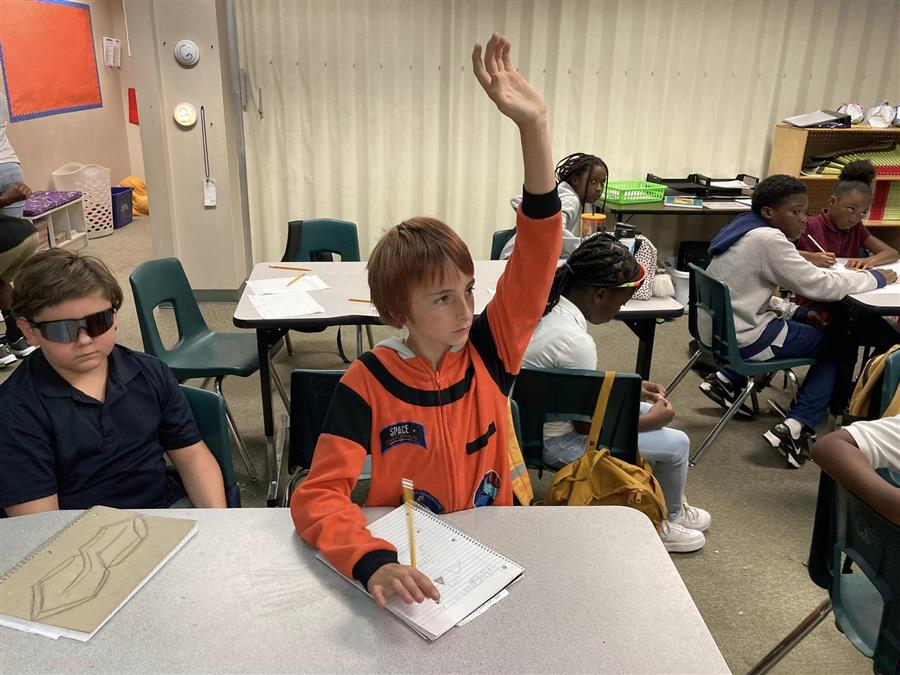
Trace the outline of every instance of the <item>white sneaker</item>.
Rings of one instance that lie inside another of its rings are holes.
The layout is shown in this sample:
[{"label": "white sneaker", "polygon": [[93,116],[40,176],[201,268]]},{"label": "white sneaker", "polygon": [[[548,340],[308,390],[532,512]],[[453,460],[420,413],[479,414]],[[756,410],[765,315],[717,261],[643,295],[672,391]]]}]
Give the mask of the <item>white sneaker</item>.
[{"label": "white sneaker", "polygon": [[684,500],[682,504],[682,512],[676,517],[670,520],[670,521],[688,529],[696,530],[704,533],[711,525],[711,515],[706,510],[691,506]]},{"label": "white sneaker", "polygon": [[14,354],[10,351],[9,345],[4,342],[0,342],[0,368],[1,368],[16,362],[16,358]]},{"label": "white sneaker", "polygon": [[705,537],[702,532],[693,529],[689,529],[681,525],[667,520],[662,522],[662,530],[660,537],[667,551],[671,553],[683,553],[692,552],[702,549],[706,542]]}]

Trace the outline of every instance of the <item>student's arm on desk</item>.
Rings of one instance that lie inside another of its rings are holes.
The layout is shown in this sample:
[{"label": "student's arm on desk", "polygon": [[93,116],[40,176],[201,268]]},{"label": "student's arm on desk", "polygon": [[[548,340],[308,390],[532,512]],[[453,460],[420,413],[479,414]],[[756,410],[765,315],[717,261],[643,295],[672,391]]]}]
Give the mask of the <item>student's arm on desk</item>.
[{"label": "student's arm on desk", "polygon": [[11,517],[59,510],[58,497],[56,493],[47,497],[42,498],[23,503],[5,507],[6,514]]},{"label": "student's arm on desk", "polygon": [[191,503],[197,508],[226,508],[223,477],[218,463],[204,442],[201,441],[183,448],[167,451],[167,455],[171,460],[181,478]]},{"label": "student's arm on desk", "polygon": [[900,488],[895,487],[879,476],[859,449],[853,437],[848,431],[841,429],[825,436],[812,447],[812,459],[837,482],[869,504],[880,513],[896,524],[900,524]]},{"label": "student's arm on desk", "polygon": [[815,252],[811,252],[799,250],[799,255],[806,260],[821,268],[830,268],[836,263],[836,257],[834,253],[817,251]]},{"label": "student's arm on desk", "polygon": [[866,258],[853,258],[846,260],[845,266],[851,269],[867,269],[893,263],[900,259],[900,253],[894,248],[870,233],[863,243],[863,247],[872,254]]}]

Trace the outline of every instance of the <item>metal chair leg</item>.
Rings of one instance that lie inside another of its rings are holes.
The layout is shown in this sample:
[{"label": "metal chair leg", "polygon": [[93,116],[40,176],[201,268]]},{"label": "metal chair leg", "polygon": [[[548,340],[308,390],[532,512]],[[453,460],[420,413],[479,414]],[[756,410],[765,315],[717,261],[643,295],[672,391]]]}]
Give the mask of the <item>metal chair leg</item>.
[{"label": "metal chair leg", "polygon": [[787,636],[766,655],[749,671],[748,675],[762,675],[768,672],[776,665],[801,641],[826,618],[832,609],[831,599],[826,599],[810,614]]},{"label": "metal chair leg", "polygon": [[373,349],[375,345],[374,344],[374,340],[373,335],[372,326],[367,324],[365,327],[367,334],[369,349]]},{"label": "metal chair leg", "polygon": [[363,351],[363,340],[362,335],[363,333],[361,325],[357,325],[356,328],[357,358],[362,355]]},{"label": "metal chair leg", "polygon": [[791,368],[784,371],[785,381],[785,388],[787,388],[787,381],[790,381],[792,390],[792,394],[791,398],[792,402],[796,397],[799,390],[800,386],[798,379],[796,375]]},{"label": "metal chair leg", "polygon": [[278,375],[271,358],[269,359],[270,365],[270,372],[272,380],[279,395],[288,413],[290,413],[290,399],[282,382],[279,375]]},{"label": "metal chair leg", "polygon": [[744,401],[754,390],[756,385],[753,379],[749,378],[747,384],[732,406],[726,412],[699,447],[690,458],[689,462],[689,466],[693,467],[701,458],[710,445],[714,442],[725,426],[737,412]]},{"label": "metal chair leg", "polygon": [[251,481],[257,481],[257,475],[255,467],[250,457],[242,437],[238,430],[229,407],[222,391],[222,381],[224,376],[220,376],[215,379],[215,388],[217,393],[222,397],[225,402],[225,409],[227,422],[229,430],[233,437],[237,446],[243,463]]},{"label": "metal chair leg", "polygon": [[341,334],[341,328],[342,327],[338,326],[337,337],[337,347],[339,355],[344,364],[349,364],[351,361],[347,358],[343,348]]},{"label": "metal chair leg", "polygon": [[702,353],[701,350],[696,350],[691,356],[689,360],[682,370],[679,372],[666,388],[666,395],[669,396],[674,389],[691,369],[700,357]]},{"label": "metal chair leg", "polygon": [[200,387],[202,389],[207,389],[210,383],[213,379],[214,378],[208,377],[202,380]]}]

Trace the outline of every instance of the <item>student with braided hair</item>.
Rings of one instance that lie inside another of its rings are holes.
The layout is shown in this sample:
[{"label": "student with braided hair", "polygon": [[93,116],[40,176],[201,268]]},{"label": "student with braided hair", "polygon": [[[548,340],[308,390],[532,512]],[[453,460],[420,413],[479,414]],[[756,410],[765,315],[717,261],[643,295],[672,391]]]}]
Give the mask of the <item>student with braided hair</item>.
[{"label": "student with braided hair", "polygon": [[[644,280],[645,271],[625,246],[606,233],[597,233],[585,239],[557,271],[550,292],[545,312],[532,337],[522,364],[528,367],[597,369],[596,344],[587,331],[587,323],[597,325],[609,322]],[[642,456],[651,463],[664,493],[669,512],[661,533],[663,543],[669,552],[689,552],[698,550],[705,545],[704,531],[711,525],[710,513],[688,505],[684,498],[690,441],[684,432],[666,427],[676,415],[672,405],[665,398],[664,387],[646,380],[642,385],[642,399],[638,442]],[[584,454],[589,426],[579,422],[561,421],[544,425],[544,462],[559,468]]]},{"label": "student with braided hair", "polygon": [[[556,167],[557,192],[562,204],[562,225],[563,245],[561,257],[566,257],[582,242],[581,215],[586,204],[593,204],[603,192],[609,173],[606,163],[598,157],[583,153],[575,153],[561,159]],[[501,260],[509,258],[515,245],[515,234],[504,247],[500,255]],[[522,195],[510,199],[510,206],[517,211],[522,200]]]},{"label": "student with braided hair", "polygon": [[[877,175],[873,164],[865,159],[848,163],[840,173],[839,181],[828,201],[828,207],[808,219],[805,233],[795,242],[801,256],[820,267],[832,267],[836,257],[847,257],[847,267],[858,269],[866,269],[896,262],[900,256],[897,250],[870,233],[863,221],[868,214],[873,200],[872,185]],[[872,254],[867,257],[859,257],[862,249]],[[813,240],[824,248],[825,252],[816,247]]]}]

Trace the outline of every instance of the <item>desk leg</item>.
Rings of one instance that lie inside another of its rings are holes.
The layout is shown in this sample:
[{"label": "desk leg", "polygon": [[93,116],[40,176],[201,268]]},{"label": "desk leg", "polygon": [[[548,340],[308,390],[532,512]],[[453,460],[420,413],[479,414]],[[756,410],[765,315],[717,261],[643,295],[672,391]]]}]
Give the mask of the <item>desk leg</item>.
[{"label": "desk leg", "polygon": [[656,324],[655,318],[649,318],[647,319],[637,319],[625,320],[624,322],[638,338],[639,342],[636,360],[635,371],[645,380],[649,380],[651,366]]},{"label": "desk leg", "polygon": [[277,475],[277,463],[275,446],[271,378],[268,354],[269,353],[271,333],[265,329],[256,329],[257,341],[260,383],[266,452],[267,506],[276,506]]}]

